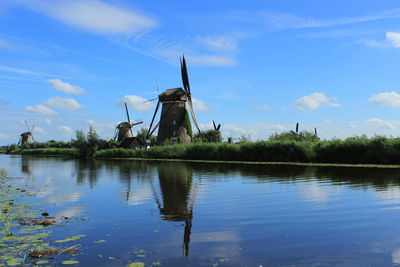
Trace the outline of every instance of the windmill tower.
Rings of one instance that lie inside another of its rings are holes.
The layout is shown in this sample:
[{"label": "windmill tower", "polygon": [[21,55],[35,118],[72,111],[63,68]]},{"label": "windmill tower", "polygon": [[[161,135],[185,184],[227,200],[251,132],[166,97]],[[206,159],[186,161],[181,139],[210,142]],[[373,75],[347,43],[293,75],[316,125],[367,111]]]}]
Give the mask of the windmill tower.
[{"label": "windmill tower", "polygon": [[[182,56],[180,63],[183,88],[177,88],[169,89],[158,95],[158,102],[150,126],[147,136],[147,139],[158,127],[158,131],[156,145],[163,145],[166,140],[169,140],[173,143],[191,143],[191,125],[189,115],[186,106],[187,102],[191,115],[192,119],[198,131],[200,132],[195,115],[194,113],[188,76],[185,58]],[[152,130],[152,127],[154,120],[161,102],[162,106],[162,109],[159,121]]]},{"label": "windmill tower", "polygon": [[30,144],[32,139],[33,142],[35,142],[35,138],[33,137],[32,133],[35,127],[35,125],[33,125],[31,129],[29,127],[27,121],[25,121],[25,125],[26,125],[28,131],[21,134],[20,133],[20,138],[18,144],[19,145]]},{"label": "windmill tower", "polygon": [[131,123],[127,105],[125,102],[125,107],[127,119],[127,121],[119,123],[116,127],[115,136],[114,135],[114,140],[118,141],[120,146],[125,148],[129,148],[134,140],[132,128],[136,125],[143,123],[142,121],[135,122]]}]

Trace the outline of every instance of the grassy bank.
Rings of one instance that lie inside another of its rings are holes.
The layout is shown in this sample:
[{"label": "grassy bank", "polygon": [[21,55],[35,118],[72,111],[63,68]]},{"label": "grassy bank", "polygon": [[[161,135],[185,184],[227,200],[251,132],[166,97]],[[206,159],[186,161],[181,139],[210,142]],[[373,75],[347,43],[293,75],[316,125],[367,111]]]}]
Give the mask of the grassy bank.
[{"label": "grassy bank", "polygon": [[147,150],[129,150],[117,148],[113,149],[100,150],[94,153],[94,157],[99,158],[134,158],[167,159],[206,160],[229,161],[272,162],[332,163],[351,164],[381,164],[400,165],[400,139],[396,138],[376,137],[372,138],[360,137],[354,137],[343,140],[317,141],[277,140],[254,142],[249,142],[237,144],[219,143],[204,143],[184,145],[154,147]]}]

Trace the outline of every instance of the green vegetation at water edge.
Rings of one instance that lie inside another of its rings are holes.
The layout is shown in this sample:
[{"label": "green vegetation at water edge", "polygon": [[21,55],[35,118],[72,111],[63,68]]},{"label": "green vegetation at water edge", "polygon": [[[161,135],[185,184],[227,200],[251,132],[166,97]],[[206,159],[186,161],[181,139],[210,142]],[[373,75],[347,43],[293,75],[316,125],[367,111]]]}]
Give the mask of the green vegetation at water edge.
[{"label": "green vegetation at water edge", "polygon": [[267,141],[247,142],[235,144],[221,143],[196,143],[185,145],[180,145],[153,147],[147,150],[130,150],[118,148],[114,149],[100,150],[94,153],[94,157],[101,158],[138,158],[171,159],[207,160],[230,161],[282,162],[301,162],[359,164],[400,164],[400,138],[374,137],[368,139],[365,135],[360,137],[353,137],[342,140],[337,139],[328,141],[312,140],[288,140],[272,139]]}]

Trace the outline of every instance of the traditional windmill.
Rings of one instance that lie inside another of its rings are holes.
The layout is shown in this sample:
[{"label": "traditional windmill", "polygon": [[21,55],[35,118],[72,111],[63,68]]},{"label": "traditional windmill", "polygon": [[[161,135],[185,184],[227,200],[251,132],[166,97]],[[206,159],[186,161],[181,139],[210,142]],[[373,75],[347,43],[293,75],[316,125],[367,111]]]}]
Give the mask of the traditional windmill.
[{"label": "traditional windmill", "polygon": [[22,145],[31,143],[31,138],[33,142],[35,142],[35,138],[33,137],[32,133],[35,127],[35,125],[33,125],[31,129],[29,127],[27,121],[25,121],[25,125],[26,125],[28,131],[23,133],[20,135],[20,139],[18,143],[18,145]]},{"label": "traditional windmill", "polygon": [[[183,88],[177,88],[169,89],[159,94],[158,101],[150,126],[146,139],[158,128],[158,132],[156,144],[161,146],[166,140],[170,140],[173,143],[191,143],[191,125],[190,120],[186,106],[186,101],[188,104],[192,119],[198,131],[200,131],[193,109],[190,87],[185,58],[183,56],[180,61]],[[152,128],[154,120],[160,105],[162,102],[162,109],[159,122]]]},{"label": "traditional windmill", "polygon": [[130,148],[132,143],[135,139],[133,136],[133,133],[132,128],[136,125],[143,123],[142,121],[135,122],[131,123],[127,105],[125,102],[125,105],[127,120],[126,122],[122,122],[117,125],[115,132],[114,140],[118,141],[120,146],[126,148]]}]

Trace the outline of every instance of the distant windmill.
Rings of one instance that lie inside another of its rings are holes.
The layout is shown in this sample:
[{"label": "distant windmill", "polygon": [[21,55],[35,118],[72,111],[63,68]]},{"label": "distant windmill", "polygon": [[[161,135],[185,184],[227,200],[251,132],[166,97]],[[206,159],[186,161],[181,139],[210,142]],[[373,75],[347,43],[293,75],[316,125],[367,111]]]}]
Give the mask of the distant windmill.
[{"label": "distant windmill", "polygon": [[219,125],[217,126],[214,120],[213,122],[214,130],[219,131],[220,130],[221,124],[217,124]]},{"label": "distant windmill", "polygon": [[141,121],[131,123],[127,105],[125,102],[125,106],[126,112],[127,120],[128,121],[119,123],[116,127],[116,132],[114,138],[114,140],[118,141],[121,147],[128,148],[129,148],[133,140],[134,140],[132,128],[136,125],[143,123],[143,121]]},{"label": "distant windmill", "polygon": [[[158,131],[156,145],[162,145],[167,140],[179,143],[191,143],[191,138],[189,134],[191,131],[191,126],[187,109],[186,108],[186,103],[187,101],[193,122],[200,133],[200,130],[194,113],[188,76],[185,58],[182,56],[180,63],[183,88],[177,88],[169,89],[159,94],[158,101],[147,135],[147,139],[158,127]],[[160,105],[162,102],[162,109],[159,122],[152,128],[154,120]]]},{"label": "distant windmill", "polygon": [[20,139],[18,143],[18,145],[22,145],[31,143],[31,138],[33,142],[36,142],[35,138],[33,137],[32,133],[35,127],[35,125],[33,125],[31,129],[29,127],[27,121],[24,121],[27,129],[28,131],[23,133],[20,135]]}]

